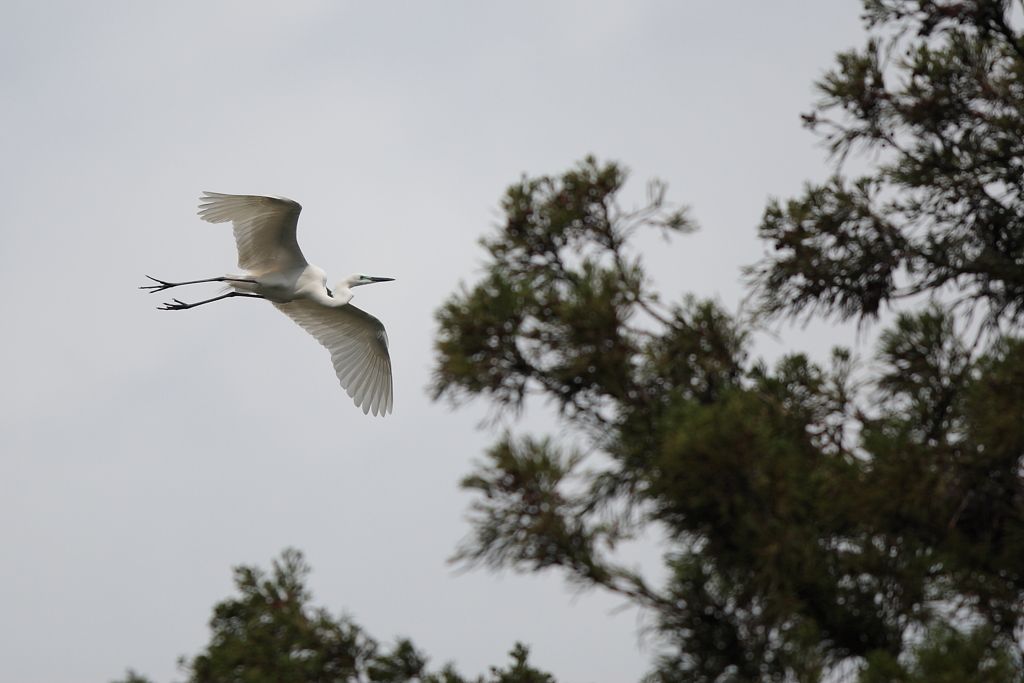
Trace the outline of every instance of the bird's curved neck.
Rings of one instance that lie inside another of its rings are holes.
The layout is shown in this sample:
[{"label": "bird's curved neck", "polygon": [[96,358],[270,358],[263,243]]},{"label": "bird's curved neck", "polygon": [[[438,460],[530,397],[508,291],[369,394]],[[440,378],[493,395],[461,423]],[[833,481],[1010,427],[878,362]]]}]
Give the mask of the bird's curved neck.
[{"label": "bird's curved neck", "polygon": [[330,294],[324,293],[325,299],[322,303],[326,306],[331,307],[340,307],[348,304],[352,299],[354,295],[352,291],[347,287],[338,287]]}]

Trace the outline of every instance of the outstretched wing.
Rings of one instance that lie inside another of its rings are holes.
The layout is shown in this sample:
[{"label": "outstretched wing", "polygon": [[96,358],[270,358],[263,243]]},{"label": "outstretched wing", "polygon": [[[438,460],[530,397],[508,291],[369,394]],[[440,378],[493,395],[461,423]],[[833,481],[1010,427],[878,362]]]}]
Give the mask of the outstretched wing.
[{"label": "outstretched wing", "polygon": [[316,338],[330,352],[336,373],[341,385],[363,412],[383,415],[391,412],[393,402],[392,375],[387,336],[383,324],[375,317],[350,304],[337,308],[328,308],[308,299],[298,299],[287,303],[274,303],[274,305]]},{"label": "outstretched wing", "polygon": [[232,222],[237,247],[239,267],[257,276],[270,271],[304,267],[307,263],[296,240],[296,229],[301,207],[298,203],[284,197],[231,195],[204,191],[198,214],[202,219],[212,223]]}]

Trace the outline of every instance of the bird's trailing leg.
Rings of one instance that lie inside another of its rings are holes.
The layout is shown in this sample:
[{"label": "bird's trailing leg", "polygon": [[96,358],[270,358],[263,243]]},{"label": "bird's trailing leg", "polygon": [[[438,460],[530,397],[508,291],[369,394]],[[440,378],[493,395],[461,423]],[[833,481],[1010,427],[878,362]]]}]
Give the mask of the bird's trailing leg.
[{"label": "bird's trailing leg", "polygon": [[201,280],[175,283],[171,283],[160,280],[151,276],[146,275],[147,278],[159,284],[148,286],[142,286],[140,289],[148,290],[153,293],[180,286],[193,284],[213,282],[243,282],[254,283],[257,281],[238,278],[231,278],[225,276]]},{"label": "bird's trailing leg", "polygon": [[[189,304],[176,299],[172,299],[173,303],[166,303],[157,310],[184,310],[231,297],[266,298],[258,294],[239,292],[230,292],[221,296],[198,302]],[[180,283],[183,284],[191,284],[189,283]]]}]

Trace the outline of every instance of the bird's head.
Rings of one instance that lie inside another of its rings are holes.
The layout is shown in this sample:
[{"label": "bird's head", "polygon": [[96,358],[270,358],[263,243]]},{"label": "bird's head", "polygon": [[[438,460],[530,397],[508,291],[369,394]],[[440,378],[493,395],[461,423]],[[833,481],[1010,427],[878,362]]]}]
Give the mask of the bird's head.
[{"label": "bird's head", "polygon": [[341,305],[349,302],[352,297],[352,289],[358,286],[382,282],[392,281],[394,278],[374,277],[358,273],[349,276],[337,283],[333,291],[328,290],[328,294]]},{"label": "bird's head", "polygon": [[364,274],[355,274],[348,277],[344,282],[349,288],[381,282],[393,281],[394,278],[368,276]]}]

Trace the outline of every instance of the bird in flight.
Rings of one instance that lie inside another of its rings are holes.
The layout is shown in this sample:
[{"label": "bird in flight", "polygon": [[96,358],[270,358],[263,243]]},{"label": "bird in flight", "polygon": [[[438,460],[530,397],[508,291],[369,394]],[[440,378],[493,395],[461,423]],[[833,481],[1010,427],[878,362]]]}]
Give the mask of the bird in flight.
[{"label": "bird in flight", "polygon": [[211,223],[232,222],[238,253],[238,265],[245,273],[185,282],[172,283],[145,276],[158,284],[140,287],[153,293],[184,285],[211,282],[224,282],[232,290],[222,295],[193,304],[174,299],[159,310],[183,310],[233,297],[265,298],[316,338],[330,352],[336,373],[342,387],[365,414],[384,415],[392,411],[393,398],[391,365],[385,328],[377,318],[351,304],[354,287],[393,280],[389,278],[354,274],[338,282],[333,291],[327,288],[325,271],[307,262],[296,240],[296,229],[301,207],[297,202],[283,197],[237,195],[203,192],[198,216]]}]

